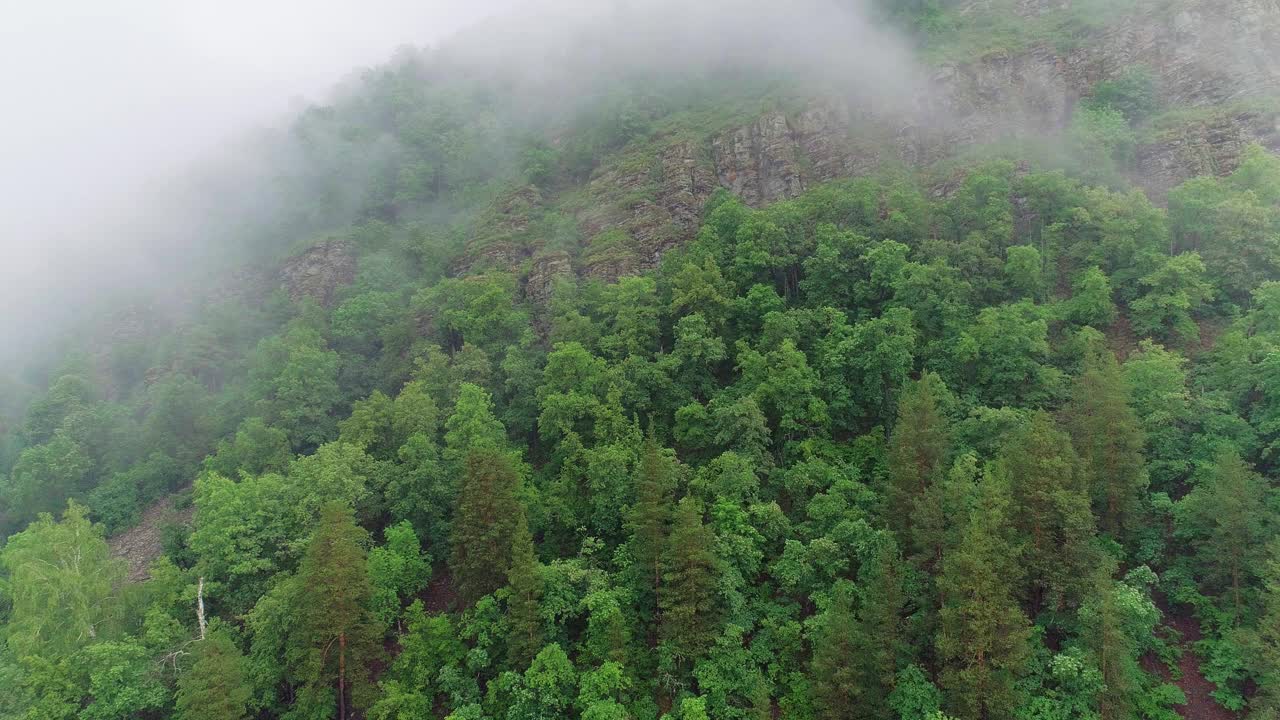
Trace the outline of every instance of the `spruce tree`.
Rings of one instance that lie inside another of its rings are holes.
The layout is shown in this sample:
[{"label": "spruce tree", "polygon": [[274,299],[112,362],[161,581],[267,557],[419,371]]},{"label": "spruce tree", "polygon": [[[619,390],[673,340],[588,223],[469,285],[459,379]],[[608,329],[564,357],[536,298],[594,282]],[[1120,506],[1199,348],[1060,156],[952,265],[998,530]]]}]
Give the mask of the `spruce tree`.
[{"label": "spruce tree", "polygon": [[935,373],[925,373],[920,380],[908,385],[900,398],[896,422],[889,440],[888,457],[889,484],[887,495],[886,519],[902,547],[910,554],[920,555],[925,567],[936,572],[937,548],[928,547],[914,527],[920,503],[925,501],[929,490],[941,474],[950,443],[949,426],[940,404],[945,388],[941,379]]},{"label": "spruce tree", "polygon": [[214,629],[202,640],[196,643],[192,651],[193,663],[177,680],[176,720],[242,720],[247,717],[251,688],[245,677],[245,660],[239,649],[224,630]]},{"label": "spruce tree", "polygon": [[1098,696],[1099,713],[1103,720],[1122,720],[1133,717],[1134,700],[1140,693],[1139,684],[1142,671],[1138,664],[1138,647],[1135,639],[1125,629],[1126,602],[1134,590],[1111,579],[1113,563],[1105,563],[1095,574],[1094,586],[1080,613],[1083,638],[1096,663],[1101,676],[1103,686]]},{"label": "spruce tree", "polygon": [[294,599],[296,615],[299,619],[298,630],[291,643],[302,662],[296,673],[309,697],[317,697],[331,689],[336,689],[337,717],[344,720],[352,710],[367,707],[372,688],[369,673],[380,648],[381,630],[368,611],[372,589],[367,573],[366,548],[368,533],[356,524],[352,508],[340,502],[331,502],[322,507],[317,528],[307,547],[298,571],[299,587]]},{"label": "spruce tree", "polygon": [[513,539],[522,509],[517,496],[519,477],[509,457],[497,449],[481,448],[473,451],[467,456],[452,527],[452,546],[451,567],[460,602],[466,607],[505,584],[510,567]]},{"label": "spruce tree", "polygon": [[525,667],[543,647],[543,627],[540,611],[543,583],[540,567],[529,530],[525,513],[520,511],[512,538],[511,565],[507,575],[509,590],[508,609],[509,637],[508,642],[509,662],[516,671]]},{"label": "spruce tree", "polygon": [[[1067,437],[1046,413],[1039,412],[1008,440],[998,462],[1001,471],[1007,476],[1012,492],[1011,520],[1025,546],[1022,567],[1026,581],[1024,588],[1033,613],[1045,608],[1059,608],[1069,601],[1078,600],[1096,559],[1092,544],[1095,528],[1081,464]],[[1005,581],[1013,584],[1017,575],[1008,575]]]},{"label": "spruce tree", "polygon": [[1249,720],[1274,720],[1280,716],[1280,540],[1273,540],[1269,547],[1269,556],[1264,575],[1266,581],[1264,597],[1264,611],[1259,623],[1254,649],[1253,666],[1258,669],[1257,683],[1258,694],[1249,701]]},{"label": "spruce tree", "polygon": [[714,547],[715,537],[711,529],[703,524],[701,503],[691,497],[685,497],[678,505],[674,514],[670,535],[662,562],[662,584],[659,590],[659,602],[662,615],[660,628],[663,647],[676,662],[690,661],[700,656],[711,645],[719,622],[720,604],[718,593],[720,566]]},{"label": "spruce tree", "polygon": [[1005,478],[989,471],[980,484],[979,496],[955,547],[948,549],[938,583],[945,597],[937,643],[942,669],[940,679],[952,714],[963,720],[1004,720],[1012,718],[1021,698],[1016,683],[1029,658],[1030,625],[1013,595],[1010,579],[1017,576],[1018,553],[1006,536],[1009,507]]},{"label": "spruce tree", "polygon": [[1268,505],[1269,487],[1265,479],[1252,470],[1233,450],[1220,453],[1214,468],[1180,504],[1177,535],[1190,538],[1198,562],[1200,578],[1210,591],[1223,591],[1237,619],[1245,609],[1245,592],[1265,566],[1266,543],[1273,537],[1277,522]]},{"label": "spruce tree", "polygon": [[1121,539],[1135,528],[1139,517],[1142,496],[1148,483],[1143,454],[1145,439],[1136,414],[1130,405],[1130,388],[1113,353],[1098,338],[1085,354],[1083,371],[1075,380],[1070,400],[1063,413],[1065,425],[1084,466],[1096,514],[1102,519],[1102,528],[1114,538]]},{"label": "spruce tree", "polygon": [[853,588],[845,582],[837,584],[821,630],[815,640],[812,670],[815,710],[819,718],[834,720],[855,717],[871,720],[889,715],[888,698],[893,686],[903,642],[901,634],[902,612],[906,598],[900,573],[901,559],[892,541],[882,544],[876,554],[859,572],[861,596],[855,606]]},{"label": "spruce tree", "polygon": [[662,563],[666,548],[673,507],[674,475],[670,460],[666,458],[651,436],[646,441],[640,461],[636,483],[636,498],[630,512],[629,522],[632,533],[632,554],[639,579],[639,594],[641,607],[653,614],[656,609],[657,594],[662,582]]},{"label": "spruce tree", "polygon": [[855,663],[859,649],[857,620],[854,614],[854,590],[847,582],[841,582],[834,587],[830,605],[822,617],[822,625],[814,640],[813,657],[811,666],[812,688],[815,715],[821,720],[845,720],[860,701],[862,679]]}]

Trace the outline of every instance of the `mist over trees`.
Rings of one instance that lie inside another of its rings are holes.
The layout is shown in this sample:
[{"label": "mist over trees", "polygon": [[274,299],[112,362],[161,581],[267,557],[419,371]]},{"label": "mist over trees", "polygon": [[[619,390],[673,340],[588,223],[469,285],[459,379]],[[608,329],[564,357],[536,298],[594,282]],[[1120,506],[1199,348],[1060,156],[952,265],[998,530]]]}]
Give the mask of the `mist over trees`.
[{"label": "mist over trees", "polygon": [[[1088,2],[1029,14],[1017,3],[839,2],[563,3],[514,10],[428,48],[408,48],[347,80],[280,130],[260,133],[153,202],[136,274],[61,296],[68,316],[6,335],[0,402],[0,719],[302,719],[867,720],[1168,720],[1207,709],[1265,720],[1280,706],[1280,498],[1275,479],[1280,428],[1280,154],[1242,142],[1232,170],[1195,174],[1160,193],[1137,189],[1137,148],[1204,108],[1180,108],[1141,67],[1096,82],[1057,129],[908,164],[892,158],[818,182],[813,163],[832,140],[887,148],[914,132],[956,133],[962,119],[924,117],[946,58],[1010,41],[1008,27],[1054,39],[1062,52],[1095,43],[1114,16]],[[832,92],[855,111],[848,124],[805,131]],[[759,196],[735,195],[727,168],[759,173]]]}]

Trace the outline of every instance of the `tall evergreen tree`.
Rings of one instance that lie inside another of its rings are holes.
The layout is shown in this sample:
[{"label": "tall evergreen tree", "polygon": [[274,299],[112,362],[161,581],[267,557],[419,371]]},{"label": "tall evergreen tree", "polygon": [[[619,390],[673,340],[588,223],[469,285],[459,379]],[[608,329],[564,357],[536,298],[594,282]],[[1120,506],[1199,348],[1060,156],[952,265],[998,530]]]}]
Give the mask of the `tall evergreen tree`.
[{"label": "tall evergreen tree", "polygon": [[453,520],[451,567],[460,601],[464,607],[505,585],[511,564],[513,540],[523,510],[517,497],[519,477],[508,456],[496,449],[480,448],[467,455],[464,475]]},{"label": "tall evergreen tree", "polygon": [[942,663],[941,682],[952,713],[962,720],[1005,720],[1013,717],[1020,700],[1017,682],[1029,658],[1030,625],[1013,595],[1010,578],[1017,577],[1018,552],[1006,537],[1009,508],[1006,480],[998,474],[988,472],[980,484],[979,496],[955,547],[947,550],[939,582],[946,601],[941,611],[937,646]]},{"label": "tall evergreen tree", "polygon": [[251,688],[245,676],[245,659],[226,631],[214,629],[202,640],[197,643],[192,651],[193,663],[177,680],[176,713],[177,720],[242,720],[248,716],[248,707],[252,694]]},{"label": "tall evergreen tree", "polygon": [[888,697],[893,687],[899,658],[903,648],[902,613],[906,598],[901,571],[901,558],[894,543],[890,541],[882,544],[876,554],[859,572],[861,596],[855,607],[853,588],[843,582],[836,586],[821,630],[816,636],[812,666],[812,679],[816,714],[825,720],[840,720],[851,717],[871,719],[889,716]]},{"label": "tall evergreen tree", "polygon": [[306,695],[315,702],[336,688],[337,717],[344,720],[351,712],[368,706],[371,687],[370,672],[380,650],[381,629],[368,611],[372,589],[367,573],[366,546],[368,542],[368,533],[356,524],[352,508],[340,502],[330,502],[322,507],[316,531],[308,545],[298,571],[299,585],[293,599],[295,613],[299,619],[297,635],[292,638],[293,651],[301,660],[297,673]]},{"label": "tall evergreen tree", "polygon": [[1201,579],[1210,591],[1224,592],[1237,619],[1245,608],[1245,593],[1265,566],[1266,543],[1274,536],[1277,520],[1267,503],[1271,491],[1264,479],[1255,472],[1232,450],[1220,454],[1212,471],[1180,502],[1177,534],[1190,540],[1195,552]]},{"label": "tall evergreen tree", "polygon": [[662,582],[662,567],[674,505],[673,496],[675,481],[671,460],[665,457],[654,439],[650,437],[646,441],[640,460],[636,482],[636,498],[630,512],[629,522],[632,533],[632,553],[639,578],[641,603],[651,614],[655,611],[657,594]]},{"label": "tall evergreen tree", "polygon": [[936,570],[936,548],[926,548],[912,528],[919,509],[918,505],[941,473],[950,444],[948,421],[942,411],[941,400],[946,387],[935,373],[925,373],[920,379],[905,388],[899,401],[897,417],[889,442],[888,457],[889,484],[887,496],[886,520],[897,536],[900,544],[909,553],[923,555],[926,567]]},{"label": "tall evergreen tree", "polygon": [[508,647],[510,664],[516,669],[524,668],[543,647],[543,629],[540,608],[543,586],[541,571],[523,509],[518,516],[512,539],[511,566],[507,574],[509,590],[508,609],[509,634]]},{"label": "tall evergreen tree", "polygon": [[721,610],[718,589],[720,562],[715,551],[715,537],[711,529],[703,524],[701,503],[691,497],[685,497],[678,505],[673,517],[670,535],[662,562],[662,584],[659,590],[662,646],[676,662],[691,661],[705,652],[714,639]]},{"label": "tall evergreen tree", "polygon": [[1126,531],[1132,531],[1139,518],[1142,496],[1148,484],[1143,455],[1145,439],[1137,417],[1130,404],[1131,393],[1126,379],[1114,355],[1098,337],[1085,354],[1083,371],[1075,380],[1070,400],[1063,413],[1066,427],[1084,465],[1096,513],[1102,520],[1102,528],[1114,538],[1121,539]]},{"label": "tall evergreen tree", "polygon": [[1264,612],[1259,622],[1254,650],[1253,665],[1257,670],[1257,695],[1249,700],[1249,720],[1274,720],[1280,716],[1280,540],[1273,540],[1269,547],[1269,559],[1265,570]]},{"label": "tall evergreen tree", "polygon": [[815,715],[822,720],[844,720],[852,716],[852,709],[858,707],[862,695],[861,677],[855,663],[859,649],[857,620],[854,613],[854,590],[848,583],[840,583],[833,590],[830,605],[822,617],[822,625],[814,640],[813,657],[811,665],[812,687]]},{"label": "tall evergreen tree", "polygon": [[[1009,480],[1013,505],[1010,519],[1025,544],[1022,567],[1026,594],[1034,613],[1044,608],[1057,609],[1069,600],[1078,600],[1095,559],[1093,545],[1094,523],[1080,462],[1067,437],[1046,413],[1035,413],[1027,425],[1009,438],[997,464]],[[1013,583],[1016,575],[1006,575],[1006,582]]]},{"label": "tall evergreen tree", "polygon": [[1095,661],[1102,680],[1102,688],[1098,696],[1098,710],[1103,720],[1123,720],[1133,717],[1134,703],[1140,692],[1138,683],[1142,671],[1138,664],[1139,651],[1136,640],[1126,628],[1126,603],[1132,604],[1134,589],[1112,579],[1112,563],[1106,563],[1095,574],[1094,586],[1079,614],[1085,642]]}]

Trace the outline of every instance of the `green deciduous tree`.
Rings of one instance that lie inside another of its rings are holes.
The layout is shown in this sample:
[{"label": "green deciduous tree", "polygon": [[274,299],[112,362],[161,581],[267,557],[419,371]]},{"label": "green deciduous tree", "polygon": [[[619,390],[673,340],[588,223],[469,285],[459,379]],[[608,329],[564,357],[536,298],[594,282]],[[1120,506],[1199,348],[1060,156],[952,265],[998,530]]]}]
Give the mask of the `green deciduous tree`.
[{"label": "green deciduous tree", "polygon": [[7,645],[21,656],[34,655],[51,661],[67,657],[93,642],[111,638],[119,627],[121,606],[117,590],[125,575],[124,562],[111,556],[100,527],[90,524],[83,507],[72,503],[58,522],[45,513],[24,531],[10,537],[0,554],[0,564],[7,573],[7,596],[11,605],[7,623]]}]

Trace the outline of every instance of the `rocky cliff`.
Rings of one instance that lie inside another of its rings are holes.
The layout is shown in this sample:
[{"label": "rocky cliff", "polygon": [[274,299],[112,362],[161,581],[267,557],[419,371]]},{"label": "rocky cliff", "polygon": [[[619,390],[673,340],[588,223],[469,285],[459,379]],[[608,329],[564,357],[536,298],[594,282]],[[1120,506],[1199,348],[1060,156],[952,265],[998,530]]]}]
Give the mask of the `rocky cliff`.
[{"label": "rocky cliff", "polygon": [[356,257],[348,242],[337,240],[330,240],[311,247],[287,261],[280,273],[281,281],[287,290],[291,299],[296,301],[309,298],[326,307],[332,306],[338,290],[354,281],[357,267]]},{"label": "rocky cliff", "polygon": [[[1016,138],[1055,138],[1067,126],[1078,104],[1099,82],[1115,79],[1134,67],[1148,70],[1160,104],[1179,111],[1145,130],[1130,174],[1158,200],[1173,186],[1194,174],[1231,172],[1243,147],[1256,142],[1280,151],[1280,106],[1258,100],[1280,97],[1280,0],[1119,0],[1102,26],[1081,31],[1066,45],[1060,32],[1034,33],[1037,23],[1061,22],[1072,0],[1017,0],[1017,10],[1029,30],[1025,39],[960,62],[937,62],[913,112],[890,114],[827,96],[788,110],[770,109],[741,124],[646,138],[605,161],[586,184],[567,198],[544,198],[534,190],[523,190],[499,204],[470,244],[467,262],[516,268],[527,260],[526,286],[529,297],[545,298],[553,276],[569,270],[607,280],[653,267],[667,250],[693,237],[702,205],[721,186],[755,207],[794,197],[818,182],[868,173],[888,162],[926,168],[965,148]],[[526,233],[528,210],[554,204],[570,211],[585,242],[579,256],[540,253],[541,240]],[[976,10],[991,1],[971,3]]]}]

